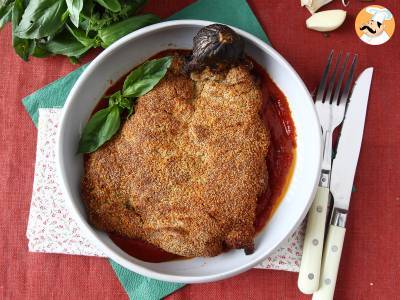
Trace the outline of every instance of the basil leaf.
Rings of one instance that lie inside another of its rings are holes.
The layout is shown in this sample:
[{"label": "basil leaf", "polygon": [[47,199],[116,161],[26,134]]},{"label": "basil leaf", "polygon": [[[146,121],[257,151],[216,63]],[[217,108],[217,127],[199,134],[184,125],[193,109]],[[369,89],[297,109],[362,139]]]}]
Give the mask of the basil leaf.
[{"label": "basil leaf", "polygon": [[123,96],[136,97],[142,96],[152,89],[165,75],[172,62],[172,57],[168,56],[161,58],[148,61],[141,65],[130,73],[127,77],[124,82],[123,89]]},{"label": "basil leaf", "polygon": [[40,58],[48,57],[52,54],[46,50],[44,46],[39,42],[37,40],[33,40],[30,45],[29,55]]},{"label": "basil leaf", "polygon": [[26,8],[21,21],[15,31],[15,34],[21,38],[40,38],[54,34],[62,27],[65,21],[65,14],[67,11],[65,0],[30,0],[28,5]]},{"label": "basil leaf", "polygon": [[81,13],[81,16],[85,18],[90,18],[92,16],[94,8],[93,0],[85,0],[84,3]]},{"label": "basil leaf", "polygon": [[100,4],[100,5],[113,12],[119,12],[121,9],[121,5],[119,1],[117,0],[96,0],[96,2]]},{"label": "basil leaf", "polygon": [[79,27],[79,17],[81,10],[82,12],[83,4],[83,0],[66,0],[67,5],[69,13],[70,13],[70,18],[73,24],[77,27]]},{"label": "basil leaf", "polygon": [[85,32],[82,30],[78,28],[72,28],[67,24],[66,23],[66,27],[70,33],[74,36],[76,40],[80,42],[81,44],[87,47],[94,47],[95,45],[95,40],[87,36]]},{"label": "basil leaf", "polygon": [[68,58],[70,62],[70,63],[76,65],[74,64],[79,64],[80,62],[78,58],[76,57],[71,56],[69,57]]},{"label": "basil leaf", "polygon": [[148,25],[153,24],[160,21],[160,18],[152,14],[144,14],[146,15],[135,16],[119,22],[111,25],[98,31],[98,35],[102,41],[102,46],[105,48],[109,46],[114,42],[120,38],[138,29]]},{"label": "basil leaf", "polygon": [[0,0],[0,16],[1,18],[4,14],[4,10],[7,6],[8,7],[9,4],[13,4],[14,0]]},{"label": "basil leaf", "polygon": [[12,11],[14,4],[15,3],[8,3],[10,4],[0,7],[0,29],[4,27],[5,24],[11,21]]},{"label": "basil leaf", "polygon": [[45,44],[45,49],[50,52],[54,54],[59,54],[79,58],[89,50],[92,46],[86,46],[77,41],[74,36],[67,31],[63,31],[63,32],[55,36],[52,40]]},{"label": "basil leaf", "polygon": [[0,9],[6,6],[11,2],[14,2],[11,0],[0,0]]},{"label": "basil leaf", "polygon": [[25,9],[25,4],[24,0],[16,0],[13,7],[12,14],[12,41],[13,47],[16,53],[25,61],[27,61],[29,57],[31,41],[27,39],[23,39],[16,36],[15,31],[16,28],[18,24],[21,19]]},{"label": "basil leaf", "polygon": [[103,109],[94,114],[86,125],[82,133],[81,140],[80,138],[78,153],[88,153],[92,152],[96,150],[102,145],[113,137],[113,136],[118,130],[120,126],[120,108],[116,105]]},{"label": "basil leaf", "polygon": [[79,24],[79,28],[81,28],[85,31],[86,35],[89,33],[89,21],[90,20],[84,19],[80,21]]}]

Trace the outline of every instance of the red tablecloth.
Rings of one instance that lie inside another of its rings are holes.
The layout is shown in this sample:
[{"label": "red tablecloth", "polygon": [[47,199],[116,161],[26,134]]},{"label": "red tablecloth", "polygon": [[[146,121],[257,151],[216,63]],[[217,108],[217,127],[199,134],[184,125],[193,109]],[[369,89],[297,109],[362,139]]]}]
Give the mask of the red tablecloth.
[{"label": "red tablecloth", "polygon": [[[299,6],[300,0],[282,0],[278,1],[254,0],[249,3],[262,24],[275,48],[290,62],[304,80],[311,91],[316,87],[329,50],[334,49],[359,53],[360,57],[358,72],[369,65],[375,67],[364,137],[355,183],[357,190],[353,195],[347,233],[336,291],[336,299],[399,299],[400,267],[400,236],[398,232],[400,221],[399,161],[400,147],[400,0],[378,2],[391,10],[399,24],[392,40],[381,46],[368,46],[357,38],[354,31],[354,19],[358,11],[369,3],[351,0],[347,10],[349,14],[344,26],[326,38],[320,33],[308,31],[303,23],[310,14]],[[23,97],[75,69],[66,59],[58,57],[43,59],[33,59],[27,64],[14,54],[11,44],[11,31],[9,25],[0,35],[0,212],[0,299],[109,299],[118,297],[124,299],[126,295],[107,261],[103,259],[62,255],[28,253],[25,235],[29,209],[35,160],[36,130],[20,102]],[[297,274],[279,271],[252,270],[233,278],[213,283],[187,286],[169,297],[174,299],[307,299],[297,290]],[[189,4],[192,1],[164,0],[151,2],[146,9],[165,17]],[[329,8],[340,8],[340,1],[336,0]]]}]

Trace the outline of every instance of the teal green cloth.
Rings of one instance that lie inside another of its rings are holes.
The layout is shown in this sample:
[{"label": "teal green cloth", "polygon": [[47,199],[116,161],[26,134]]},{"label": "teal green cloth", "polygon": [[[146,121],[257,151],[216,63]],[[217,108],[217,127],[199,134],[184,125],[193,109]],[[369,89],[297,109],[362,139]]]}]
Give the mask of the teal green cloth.
[{"label": "teal green cloth", "polygon": [[[267,37],[258,21],[245,0],[200,0],[188,6],[179,12],[169,18],[169,20],[182,19],[199,19],[228,24],[244,30],[251,33],[265,41],[269,42]],[[148,278],[132,272],[116,263],[110,260],[111,265],[130,299],[151,300],[155,300],[160,299],[185,285],[183,284],[165,282]],[[62,107],[73,85],[85,69],[86,64],[76,70],[30,95],[23,99],[23,104],[37,127],[38,120],[38,108],[47,108]]]},{"label": "teal green cloth", "polygon": [[22,100],[24,106],[26,110],[30,116],[36,127],[38,126],[39,108],[54,108],[58,107],[62,108],[65,102],[70,91],[77,80],[87,66],[88,65],[83,65],[74,71],[44,87],[30,95],[29,95]]},{"label": "teal green cloth", "polygon": [[252,34],[269,43],[269,41],[264,31],[248,4],[245,0],[199,0],[168,18],[169,20],[186,19],[198,19],[227,24],[236,27]]},{"label": "teal green cloth", "polygon": [[174,283],[157,280],[142,276],[127,269],[118,264],[114,261],[110,260],[111,265],[128,295],[130,299],[151,300],[157,300],[162,298],[170,294],[185,285],[181,283]]}]

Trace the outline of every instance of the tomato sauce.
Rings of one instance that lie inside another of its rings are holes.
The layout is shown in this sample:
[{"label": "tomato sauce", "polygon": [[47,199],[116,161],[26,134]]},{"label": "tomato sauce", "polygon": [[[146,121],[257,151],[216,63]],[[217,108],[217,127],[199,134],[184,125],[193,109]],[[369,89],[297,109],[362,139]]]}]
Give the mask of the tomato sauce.
[{"label": "tomato sauce", "polygon": [[279,204],[285,194],[287,188],[290,181],[296,157],[296,133],[289,106],[286,97],[273,81],[262,67],[253,61],[255,72],[260,79],[263,97],[263,104],[262,117],[270,132],[270,146],[267,157],[268,179],[268,186],[267,190],[258,200],[256,212],[256,216],[255,227],[257,232],[261,231]]},{"label": "tomato sauce", "polygon": [[174,254],[165,251],[160,248],[140,239],[135,239],[129,238],[113,233],[108,233],[111,240],[121,249],[128,254],[138,259],[148,262],[156,263],[174,260],[179,259],[184,259],[184,257]]},{"label": "tomato sauce", "polygon": [[[257,232],[261,231],[279,204],[283,197],[290,181],[296,157],[296,133],[289,106],[286,97],[260,65],[253,61],[254,69],[254,74],[261,84],[264,103],[263,102],[262,117],[270,132],[270,146],[266,161],[268,167],[269,179],[268,190],[260,197],[257,204],[255,226]],[[177,255],[169,253],[147,242],[137,239],[132,239],[118,235],[110,232],[109,236],[114,243],[128,254],[144,261],[157,263],[184,258]],[[120,80],[116,81],[107,91],[105,95],[108,96],[121,89],[126,76],[123,76]],[[151,58],[157,58],[177,52],[186,56],[191,52],[188,50],[167,50],[159,53]],[[107,106],[108,100],[105,98],[99,102],[94,111],[95,112]]]}]

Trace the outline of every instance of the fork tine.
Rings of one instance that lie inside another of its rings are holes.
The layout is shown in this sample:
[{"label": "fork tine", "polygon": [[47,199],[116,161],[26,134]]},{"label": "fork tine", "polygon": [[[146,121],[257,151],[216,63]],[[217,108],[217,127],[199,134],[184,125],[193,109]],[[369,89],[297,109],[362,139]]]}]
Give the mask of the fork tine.
[{"label": "fork tine", "polygon": [[341,69],[340,75],[336,86],[335,89],[335,93],[331,103],[333,103],[337,104],[338,102],[340,92],[343,80],[346,70],[347,63],[350,55],[349,53],[346,53],[345,59]]},{"label": "fork tine", "polygon": [[330,103],[333,90],[334,84],[336,79],[336,75],[339,64],[341,60],[342,53],[341,50],[337,59],[333,73],[330,78],[329,81],[328,90],[325,97],[325,101],[327,101]]},{"label": "fork tine", "polygon": [[316,101],[323,101],[323,97],[327,81],[327,79],[330,67],[332,61],[333,55],[334,50],[331,50],[330,55],[329,53],[328,61],[323,73],[321,81],[319,85],[317,94],[316,99]]},{"label": "fork tine", "polygon": [[339,103],[337,104],[341,104],[341,103],[345,105],[347,103],[349,95],[351,85],[355,70],[356,65],[357,65],[358,56],[356,53],[355,56],[354,56],[350,70],[349,76],[346,83]]}]

